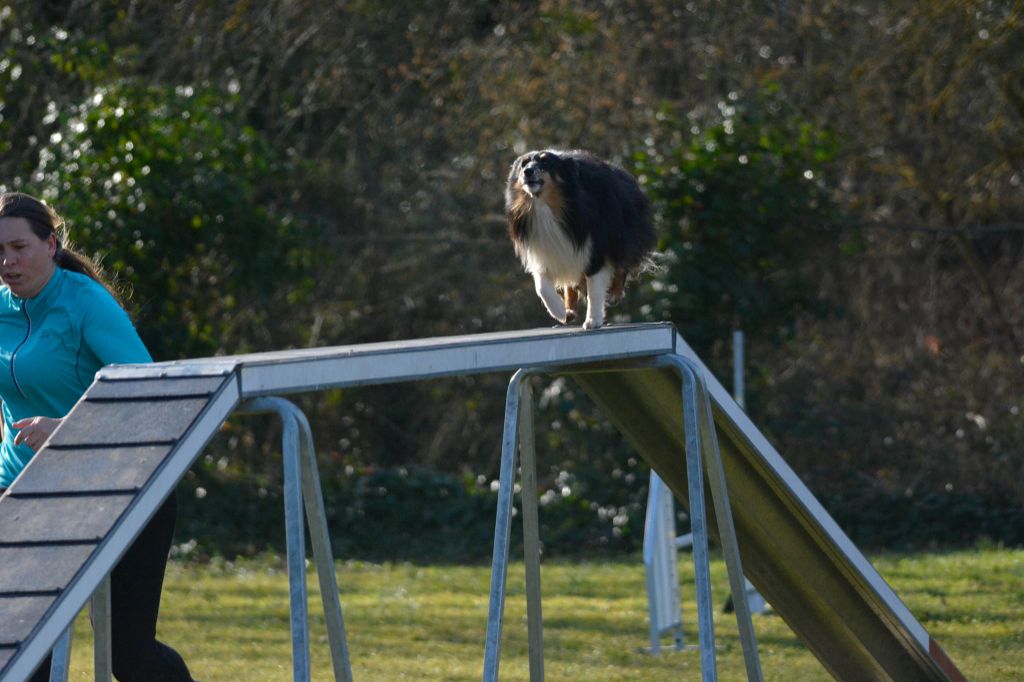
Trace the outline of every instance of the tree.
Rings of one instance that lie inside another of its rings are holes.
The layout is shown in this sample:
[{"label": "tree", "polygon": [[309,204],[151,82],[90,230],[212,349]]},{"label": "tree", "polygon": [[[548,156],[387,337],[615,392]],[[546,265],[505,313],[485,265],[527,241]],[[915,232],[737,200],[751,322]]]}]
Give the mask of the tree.
[{"label": "tree", "polygon": [[29,188],[55,204],[67,219],[72,239],[89,253],[97,255],[137,295],[131,303],[144,339],[157,359],[193,357],[287,345],[303,340],[301,335],[288,334],[280,318],[295,319],[292,307],[308,292],[313,236],[300,230],[273,179],[292,172],[293,165],[282,161],[256,130],[239,122],[234,114],[239,98],[211,87],[149,86],[128,81],[97,88],[83,100],[60,113],[58,129],[42,148]]},{"label": "tree", "polygon": [[662,134],[636,157],[636,167],[655,206],[662,233],[659,247],[666,262],[654,285],[652,316],[675,321],[689,342],[706,355],[728,338],[732,329],[740,329],[758,339],[787,337],[799,313],[815,306],[815,285],[807,280],[806,263],[815,256],[815,249],[827,243],[837,211],[827,177],[837,147],[834,139],[792,111],[776,94],[768,93],[743,100],[737,95],[719,102],[716,115],[704,121],[696,116],[666,115]]}]

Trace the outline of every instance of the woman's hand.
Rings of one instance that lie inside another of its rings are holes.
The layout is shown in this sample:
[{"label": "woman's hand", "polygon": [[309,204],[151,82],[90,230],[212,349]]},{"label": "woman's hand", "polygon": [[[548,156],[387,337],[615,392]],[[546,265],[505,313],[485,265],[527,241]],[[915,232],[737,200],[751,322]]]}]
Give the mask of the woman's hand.
[{"label": "woman's hand", "polygon": [[59,418],[37,417],[31,417],[13,422],[12,427],[18,430],[14,440],[15,446],[24,443],[37,452],[43,444],[63,420]]}]

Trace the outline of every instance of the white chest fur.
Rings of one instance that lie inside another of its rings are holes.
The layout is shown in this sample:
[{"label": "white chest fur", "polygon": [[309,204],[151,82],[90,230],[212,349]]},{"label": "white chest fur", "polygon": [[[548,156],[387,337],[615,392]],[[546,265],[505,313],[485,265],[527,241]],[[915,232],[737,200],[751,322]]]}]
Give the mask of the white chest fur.
[{"label": "white chest fur", "polygon": [[520,251],[520,258],[526,271],[535,275],[539,274],[545,276],[559,286],[578,284],[590,260],[592,245],[589,237],[581,248],[577,248],[556,219],[552,211],[544,201],[535,200],[528,216],[529,223],[527,233],[527,238]]}]

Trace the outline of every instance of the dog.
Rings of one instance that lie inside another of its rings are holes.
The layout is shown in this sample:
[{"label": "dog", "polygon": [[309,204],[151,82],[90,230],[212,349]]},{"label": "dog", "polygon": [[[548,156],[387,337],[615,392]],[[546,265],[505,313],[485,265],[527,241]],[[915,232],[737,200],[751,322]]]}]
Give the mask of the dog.
[{"label": "dog", "polygon": [[581,292],[587,296],[587,309],[583,329],[595,329],[604,325],[605,305],[617,303],[623,296],[627,281],[650,267],[656,242],[651,205],[636,181],[627,171],[588,152],[546,150],[528,152],[515,159],[507,180],[505,206],[509,232],[516,254],[527,272],[533,277],[535,290],[552,318],[565,325],[576,320],[575,308]]}]

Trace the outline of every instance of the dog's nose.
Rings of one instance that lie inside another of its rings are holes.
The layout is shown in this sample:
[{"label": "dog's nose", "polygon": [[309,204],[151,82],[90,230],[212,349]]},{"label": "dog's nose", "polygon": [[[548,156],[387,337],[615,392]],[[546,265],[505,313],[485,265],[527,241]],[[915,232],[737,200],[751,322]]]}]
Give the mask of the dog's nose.
[{"label": "dog's nose", "polygon": [[528,179],[532,179],[537,178],[540,174],[540,169],[536,166],[530,165],[525,167],[524,172],[524,176]]}]

